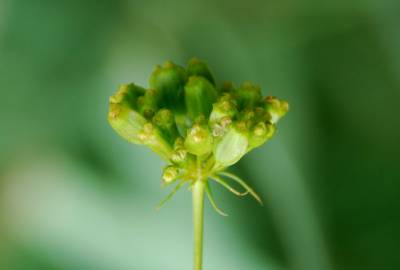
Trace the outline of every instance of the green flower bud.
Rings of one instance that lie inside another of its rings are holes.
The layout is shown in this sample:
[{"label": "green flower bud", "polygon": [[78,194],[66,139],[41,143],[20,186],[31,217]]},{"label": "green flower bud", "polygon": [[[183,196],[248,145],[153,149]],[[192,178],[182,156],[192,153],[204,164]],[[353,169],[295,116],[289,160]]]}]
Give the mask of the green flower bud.
[{"label": "green flower bud", "polygon": [[136,110],[137,108],[137,101],[140,97],[144,95],[146,90],[143,88],[132,83],[130,84],[124,84],[119,87],[116,93],[112,96],[111,96],[109,100],[110,104],[121,104],[123,103],[131,108],[131,109]]},{"label": "green flower bud", "polygon": [[144,96],[143,96],[139,98],[137,104],[138,102],[139,111],[145,118],[150,119],[154,116],[155,112],[158,110],[161,99],[160,91],[154,89],[150,89],[146,91],[145,92]]},{"label": "green flower bud", "polygon": [[202,115],[207,118],[210,114],[212,108],[212,104],[216,101],[217,97],[217,92],[213,85],[206,79],[202,77],[195,76],[191,76],[188,81],[185,87],[185,98],[186,106],[189,117],[193,120],[197,118]]},{"label": "green flower bud", "polygon": [[277,99],[277,98],[271,96],[267,96],[264,101],[265,109],[267,113],[267,120],[268,120],[272,123],[277,123],[279,119],[283,117],[288,111],[289,109],[289,105],[286,101]]},{"label": "green flower bud", "polygon": [[200,76],[205,78],[214,85],[215,85],[215,81],[211,72],[208,67],[206,63],[202,61],[197,58],[192,58],[189,62],[187,68],[188,77],[189,76]]},{"label": "green flower bud", "polygon": [[238,100],[239,106],[241,108],[245,108],[250,107],[250,108],[254,107],[257,103],[261,101],[262,96],[260,87],[253,84],[249,82],[245,82],[239,88],[234,91]]},{"label": "green flower bud", "polygon": [[122,85],[118,90],[116,94],[110,97],[110,103],[109,107],[108,120],[113,129],[122,137],[132,143],[138,144],[142,143],[138,136],[139,132],[147,122],[139,113],[135,111],[137,99],[142,95],[143,95],[145,90],[132,84],[128,84],[126,85]]},{"label": "green flower bud", "polygon": [[169,184],[173,182],[177,179],[179,175],[179,171],[180,171],[178,167],[171,165],[169,165],[164,168],[162,176],[162,179],[165,184]]},{"label": "green flower bud", "polygon": [[237,113],[236,105],[235,104],[232,97],[228,95],[223,95],[219,100],[219,101],[213,104],[213,108],[210,115],[209,119],[209,123],[212,127],[216,124],[220,123],[222,119],[228,119],[226,118],[232,119]]},{"label": "green flower bud", "polygon": [[233,83],[228,81],[224,81],[222,84],[221,88],[221,92],[224,93],[233,93],[234,89],[234,85]]},{"label": "green flower bud", "polygon": [[185,84],[187,79],[186,71],[181,67],[169,61],[168,61],[162,66],[157,66],[153,72],[150,78],[150,87],[159,91],[163,103],[162,105],[176,112],[182,113],[184,109],[183,93]]},{"label": "green flower bud", "polygon": [[188,152],[185,147],[185,142],[183,138],[182,137],[178,137],[175,141],[174,145],[174,149],[169,160],[173,163],[180,166],[180,167],[185,168],[195,161],[195,156],[189,153]]},{"label": "green flower bud", "polygon": [[234,164],[246,153],[248,146],[248,140],[246,132],[244,132],[242,125],[232,125],[228,132],[215,144],[214,152],[216,164],[216,167],[221,169],[230,166]]},{"label": "green flower bud", "polygon": [[173,114],[170,110],[166,109],[160,109],[153,118],[153,122],[160,130],[164,138],[172,145],[173,145],[175,141],[178,136],[178,131],[175,123],[175,119]]},{"label": "green flower bud", "polygon": [[253,125],[254,126],[256,120],[255,117],[255,112],[253,109],[249,108],[248,108],[244,110],[240,113],[239,119],[241,122],[241,123],[245,124],[246,129],[250,129]]},{"label": "green flower bud", "polygon": [[176,139],[174,143],[174,149],[183,148],[184,146],[184,138],[180,137],[176,138]]},{"label": "green flower bud", "polygon": [[276,130],[276,128],[274,124],[267,123],[263,122],[260,122],[254,126],[249,135],[249,147],[248,152],[252,149],[262,145],[263,144],[269,139],[272,137]]},{"label": "green flower bud", "polygon": [[185,147],[189,153],[191,153],[198,156],[202,156],[211,153],[213,144],[213,137],[212,137],[207,125],[202,125],[198,123],[197,123],[193,125],[193,127],[188,130],[187,135],[185,141]]},{"label": "green flower bud", "polygon": [[232,123],[232,119],[229,117],[223,117],[219,122],[212,125],[212,135],[215,137],[221,137],[228,131],[230,126]]},{"label": "green flower bud", "polygon": [[265,120],[265,109],[261,107],[256,107],[254,110],[255,115],[255,119],[257,122]]},{"label": "green flower bud", "polygon": [[169,160],[172,150],[171,144],[167,141],[161,132],[160,129],[151,123],[146,123],[143,127],[143,129],[139,132],[138,137],[142,143],[148,146],[156,153],[166,160]]},{"label": "green flower bud", "polygon": [[186,162],[188,154],[185,148],[178,148],[173,151],[170,158],[172,162],[179,165],[183,165]]}]

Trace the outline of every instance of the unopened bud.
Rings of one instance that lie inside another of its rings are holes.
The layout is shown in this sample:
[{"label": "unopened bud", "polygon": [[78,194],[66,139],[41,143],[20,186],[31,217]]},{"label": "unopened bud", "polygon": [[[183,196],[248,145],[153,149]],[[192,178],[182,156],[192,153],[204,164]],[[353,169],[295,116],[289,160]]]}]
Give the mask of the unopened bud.
[{"label": "unopened bud", "polygon": [[267,120],[268,120],[272,123],[277,123],[279,119],[285,115],[288,111],[289,109],[289,105],[286,101],[277,99],[277,98],[271,96],[269,96],[264,99],[265,109],[267,113]]},{"label": "unopened bud", "polygon": [[219,122],[212,124],[212,135],[215,137],[220,137],[224,135],[228,130],[232,122],[232,119],[229,117],[223,117]]},{"label": "unopened bud", "polygon": [[214,86],[205,78],[196,76],[191,76],[189,80],[185,87],[185,96],[186,108],[189,116],[193,121],[197,118],[202,115],[207,118],[209,117],[212,108],[212,104],[216,101],[217,97],[217,92]]},{"label": "unopened bud", "polygon": [[123,103],[130,107],[132,109],[137,109],[137,102],[138,98],[144,95],[146,90],[143,88],[132,83],[130,84],[124,84],[119,87],[117,91],[114,95],[110,97],[109,101],[110,103],[119,104]]},{"label": "unopened bud", "polygon": [[255,125],[253,129],[251,131],[249,137],[249,147],[248,151],[263,144],[269,139],[272,137],[275,132],[276,129],[274,124],[267,123],[263,122],[259,122],[259,123]]},{"label": "unopened bud", "polygon": [[223,95],[218,102],[217,102],[213,104],[213,108],[210,115],[209,122],[210,126],[214,126],[214,124],[218,123],[218,124],[224,119],[232,119],[237,113],[236,105],[233,101],[232,97],[228,95]]},{"label": "unopened bud", "polygon": [[168,140],[171,145],[173,145],[178,135],[178,131],[175,122],[174,116],[172,112],[170,110],[166,109],[160,109],[156,114],[153,119],[154,124],[159,128],[162,134],[165,138],[167,140]]},{"label": "unopened bud", "polygon": [[253,84],[249,82],[245,82],[237,89],[235,91],[238,101],[240,109],[241,108],[245,108],[249,107],[251,108],[255,106],[261,99],[262,98],[261,91],[260,87]]},{"label": "unopened bud", "polygon": [[189,62],[187,68],[188,77],[189,76],[200,76],[205,78],[211,83],[214,85],[215,85],[215,81],[211,72],[207,64],[197,58],[192,58]]},{"label": "unopened bud", "polygon": [[159,91],[162,98],[162,105],[175,112],[182,111],[184,107],[183,96],[184,86],[186,82],[187,78],[186,71],[181,67],[169,61],[168,61],[162,66],[157,66],[153,72],[150,78],[150,87]]},{"label": "unopened bud", "polygon": [[179,168],[175,166],[171,165],[165,167],[162,175],[162,179],[165,184],[169,184],[176,180],[178,180],[177,179],[179,175]]},{"label": "unopened bud", "polygon": [[143,129],[139,132],[138,136],[142,143],[148,146],[155,152],[165,159],[165,160],[169,160],[170,156],[172,152],[172,147],[170,142],[164,137],[159,128],[155,126],[151,123],[146,123],[143,127]]},{"label": "unopened bud", "polygon": [[145,92],[144,96],[139,99],[138,102],[139,110],[140,112],[145,118],[150,119],[154,116],[155,113],[158,109],[162,98],[160,94],[160,91],[155,89],[150,89]]},{"label": "unopened bud", "polygon": [[187,152],[184,148],[181,148],[174,150],[171,155],[171,161],[177,164],[183,164],[186,160],[187,156]]},{"label": "unopened bud", "polygon": [[143,95],[145,90],[133,84],[128,84],[126,85],[122,85],[118,90],[116,94],[110,97],[109,111],[108,116],[108,120],[113,129],[122,137],[132,143],[140,144],[141,142],[138,136],[139,132],[147,122],[136,110],[135,112],[137,99],[142,95]]},{"label": "unopened bud", "polygon": [[202,125],[195,123],[192,128],[188,129],[187,136],[185,142],[185,147],[189,153],[191,153],[195,155],[200,156],[210,153],[212,150],[213,141],[213,137],[211,135],[207,125]]},{"label": "unopened bud", "polygon": [[232,82],[226,81],[224,83],[223,81],[221,88],[221,92],[225,92],[229,93],[233,92],[234,88],[234,86]]}]

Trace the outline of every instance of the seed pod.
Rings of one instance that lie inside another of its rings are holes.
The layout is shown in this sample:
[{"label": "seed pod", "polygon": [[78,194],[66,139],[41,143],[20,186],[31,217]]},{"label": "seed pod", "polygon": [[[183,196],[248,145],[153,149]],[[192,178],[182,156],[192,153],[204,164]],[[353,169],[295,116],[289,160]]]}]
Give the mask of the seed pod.
[{"label": "seed pod", "polygon": [[193,120],[197,119],[198,117],[202,115],[207,118],[209,117],[212,108],[212,104],[216,101],[217,97],[217,92],[213,85],[206,79],[202,77],[195,76],[191,76],[188,81],[185,87],[185,101],[187,110],[189,117]]},{"label": "seed pod", "polygon": [[160,130],[164,138],[172,145],[173,145],[175,141],[178,136],[178,131],[175,122],[174,116],[172,112],[170,110],[166,109],[160,109],[153,118],[153,122]]},{"label": "seed pod", "polygon": [[264,100],[265,109],[267,113],[266,117],[270,122],[274,124],[278,122],[278,120],[282,117],[287,113],[289,109],[289,105],[286,101],[277,99],[277,98],[271,96],[267,96]]},{"label": "seed pod", "polygon": [[202,156],[211,153],[213,144],[213,137],[212,137],[207,125],[203,124],[195,123],[193,127],[188,130],[186,139],[185,140],[185,147],[189,153],[191,153],[198,156]]},{"label": "seed pod", "polygon": [[215,144],[214,151],[215,159],[216,163],[216,167],[220,169],[225,168],[232,165],[238,161],[246,153],[248,146],[248,138],[246,132],[236,125],[232,125],[228,132]]},{"label": "seed pod", "polygon": [[179,173],[179,168],[175,166],[171,165],[167,166],[166,166],[163,171],[162,178],[163,182],[168,185],[169,184],[173,182],[178,179]]},{"label": "seed pod", "polygon": [[186,82],[187,78],[186,71],[182,67],[174,64],[168,60],[163,66],[157,66],[153,72],[150,78],[150,87],[159,91],[162,101],[160,105],[172,110],[172,111],[181,113],[184,109],[184,103],[183,96],[184,86]]},{"label": "seed pod", "polygon": [[156,153],[160,155],[163,159],[168,160],[169,160],[170,157],[172,152],[172,147],[170,143],[165,138],[158,127],[151,123],[146,123],[145,125],[144,123],[142,130],[139,132],[138,137],[142,143],[148,146]]},{"label": "seed pod", "polygon": [[249,135],[249,147],[248,151],[249,151],[263,144],[274,135],[276,128],[274,124],[267,123],[263,122],[260,122],[254,126]]},{"label": "seed pod", "polygon": [[187,68],[188,77],[189,76],[200,76],[205,78],[211,83],[215,86],[215,81],[211,72],[209,69],[208,65],[204,62],[200,60],[197,58],[192,58],[189,62]]},{"label": "seed pod", "polygon": [[234,91],[238,100],[238,104],[240,108],[245,108],[249,107],[251,108],[255,106],[261,99],[262,98],[261,91],[260,87],[257,86],[249,82],[244,82],[239,88]]},{"label": "seed pod", "polygon": [[145,90],[133,84],[127,84],[121,86],[118,90],[116,94],[110,97],[109,111],[108,116],[108,120],[113,129],[122,137],[132,143],[138,144],[142,143],[138,136],[140,131],[146,123],[146,119],[141,116],[136,110],[135,112],[137,99],[142,95],[143,95]]}]

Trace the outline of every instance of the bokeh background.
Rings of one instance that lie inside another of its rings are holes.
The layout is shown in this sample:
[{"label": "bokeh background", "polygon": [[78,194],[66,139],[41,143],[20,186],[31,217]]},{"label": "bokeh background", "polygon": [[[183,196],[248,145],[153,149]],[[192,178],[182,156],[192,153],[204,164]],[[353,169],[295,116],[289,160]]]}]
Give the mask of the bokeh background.
[{"label": "bokeh background", "polygon": [[154,207],[168,191],[160,189],[160,175],[163,164],[156,155],[144,148],[129,144],[114,133],[107,123],[108,98],[120,83],[135,82],[147,87],[147,78],[156,64],[171,60],[184,65],[192,55],[207,60],[218,81],[231,80],[237,84],[249,80],[261,86],[264,93],[278,96],[291,102],[291,112],[280,122],[278,135],[266,145],[246,156],[233,170],[251,183],[265,200],[264,208],[249,198],[239,199],[217,187],[215,193],[220,206],[231,215],[227,218],[220,217],[206,203],[205,244],[205,269],[340,270],[400,269],[400,17],[400,5],[398,0],[362,1],[301,1],[283,0],[214,1],[42,0],[0,0],[0,269],[9,270],[111,270],[127,270],[192,269],[192,233],[190,192],[181,192],[159,212]]}]

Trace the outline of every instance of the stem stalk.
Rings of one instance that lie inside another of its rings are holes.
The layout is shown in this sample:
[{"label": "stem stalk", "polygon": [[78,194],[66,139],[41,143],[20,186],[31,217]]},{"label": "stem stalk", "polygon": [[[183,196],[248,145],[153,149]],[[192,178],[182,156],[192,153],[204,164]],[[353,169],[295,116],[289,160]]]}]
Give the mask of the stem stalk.
[{"label": "stem stalk", "polygon": [[192,189],[193,197],[193,210],[194,232],[194,245],[195,243],[194,252],[194,270],[202,270],[202,266],[203,244],[203,230],[204,202],[204,198],[205,184],[204,180],[200,178],[200,173],[199,175],[199,179],[196,180],[193,186],[193,191]]}]

